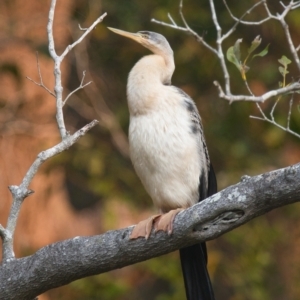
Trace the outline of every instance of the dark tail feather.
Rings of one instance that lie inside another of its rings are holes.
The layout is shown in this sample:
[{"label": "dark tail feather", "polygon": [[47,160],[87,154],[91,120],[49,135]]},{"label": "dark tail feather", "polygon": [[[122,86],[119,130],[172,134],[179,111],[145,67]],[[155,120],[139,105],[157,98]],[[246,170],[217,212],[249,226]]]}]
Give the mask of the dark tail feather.
[{"label": "dark tail feather", "polygon": [[[207,257],[206,244],[202,243],[180,249],[180,255],[181,263],[185,286],[187,300],[215,300],[214,295],[212,287],[207,269]],[[211,165],[208,176],[208,187],[206,191],[202,188],[206,186],[204,179],[204,175],[200,180],[200,197],[199,202],[209,196],[213,195],[217,190],[217,184],[215,174]]]},{"label": "dark tail feather", "polygon": [[180,249],[180,255],[181,263],[185,286],[187,300],[214,300],[214,295],[206,265],[207,264],[206,257],[206,248],[205,243],[195,245]]}]

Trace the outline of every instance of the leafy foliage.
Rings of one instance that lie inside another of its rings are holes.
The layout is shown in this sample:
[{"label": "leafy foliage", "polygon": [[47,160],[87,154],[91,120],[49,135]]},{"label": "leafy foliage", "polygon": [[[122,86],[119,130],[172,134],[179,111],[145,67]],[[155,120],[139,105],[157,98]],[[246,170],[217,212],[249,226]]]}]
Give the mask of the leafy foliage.
[{"label": "leafy foliage", "polygon": [[265,56],[268,52],[269,43],[261,52],[251,56],[256,49],[258,48],[261,43],[261,39],[259,35],[252,41],[251,45],[247,50],[248,55],[246,57],[242,63],[241,59],[241,55],[240,44],[242,43],[242,39],[238,39],[235,43],[233,47],[232,45],[227,51],[227,59],[235,65],[240,72],[242,77],[245,82],[246,80],[246,73],[249,71],[250,67],[246,65],[247,62],[250,58],[253,59],[256,57],[261,57]]},{"label": "leafy foliage", "polygon": [[288,69],[288,65],[292,62],[287,57],[283,55],[278,61],[283,66],[279,66],[279,71],[283,78],[283,82],[279,82],[279,86],[281,87],[285,87],[286,85],[286,76],[289,72]]}]

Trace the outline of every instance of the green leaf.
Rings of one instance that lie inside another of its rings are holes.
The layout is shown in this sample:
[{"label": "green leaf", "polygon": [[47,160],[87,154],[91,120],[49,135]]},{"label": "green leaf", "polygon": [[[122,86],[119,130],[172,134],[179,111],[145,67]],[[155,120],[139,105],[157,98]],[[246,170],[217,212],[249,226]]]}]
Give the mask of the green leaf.
[{"label": "green leaf", "polygon": [[253,55],[252,59],[258,56],[262,57],[266,55],[268,52],[268,48],[270,44],[268,44],[260,53]]},{"label": "green leaf", "polygon": [[248,54],[250,54],[257,49],[257,48],[261,43],[261,39],[259,35],[252,41],[252,43],[250,47],[249,47],[247,51],[248,51]]},{"label": "green leaf", "polygon": [[240,63],[241,59],[240,50],[240,44],[242,41],[242,39],[238,39],[235,43],[234,45],[234,49],[233,47],[234,54],[239,63]]},{"label": "green leaf", "polygon": [[282,75],[283,76],[284,76],[290,72],[288,71],[284,68],[285,67],[279,66],[279,67],[279,71]]},{"label": "green leaf", "polygon": [[231,46],[227,51],[226,56],[228,60],[229,61],[235,65],[238,69],[239,71],[241,68],[241,64],[239,60],[237,58],[234,52],[234,46]]},{"label": "green leaf", "polygon": [[285,56],[284,55],[278,60],[280,64],[281,64],[285,67],[287,67],[287,65],[291,63],[291,60],[290,60]]}]

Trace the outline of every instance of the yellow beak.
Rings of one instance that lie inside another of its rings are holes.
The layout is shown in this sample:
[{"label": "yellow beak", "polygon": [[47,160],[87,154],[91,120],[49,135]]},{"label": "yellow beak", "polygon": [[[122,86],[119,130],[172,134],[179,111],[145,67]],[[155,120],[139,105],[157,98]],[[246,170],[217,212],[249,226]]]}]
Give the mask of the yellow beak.
[{"label": "yellow beak", "polygon": [[135,41],[140,43],[142,39],[141,35],[138,33],[132,33],[117,29],[109,27],[107,27],[107,28],[115,33],[120,35],[135,40]]}]

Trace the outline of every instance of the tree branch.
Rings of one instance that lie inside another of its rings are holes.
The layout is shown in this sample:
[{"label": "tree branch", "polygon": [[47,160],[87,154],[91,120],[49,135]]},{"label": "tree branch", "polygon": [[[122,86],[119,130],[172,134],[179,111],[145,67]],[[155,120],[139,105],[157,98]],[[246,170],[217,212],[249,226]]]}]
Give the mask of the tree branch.
[{"label": "tree branch", "polygon": [[86,72],[87,71],[83,71],[83,73],[80,85],[74,90],[68,94],[68,95],[63,102],[63,106],[64,106],[70,97],[79,90],[82,89],[88,85],[92,83],[92,81],[90,81],[84,84],[84,82],[83,84],[85,78]]},{"label": "tree branch", "polygon": [[52,95],[56,98],[56,118],[62,141],[53,147],[39,153],[27,172],[19,186],[9,186],[13,199],[12,205],[9,214],[6,229],[0,223],[0,236],[3,241],[2,247],[3,253],[3,260],[8,261],[13,260],[15,257],[13,249],[13,239],[17,221],[22,204],[25,198],[34,192],[28,188],[28,187],[39,168],[43,162],[67,149],[71,146],[90,129],[95,126],[98,122],[96,119],[82,128],[75,133],[71,135],[66,130],[63,113],[63,106],[72,94],[90,84],[90,82],[83,84],[85,76],[85,72],[84,71],[80,86],[68,95],[64,102],[62,99],[62,95],[63,89],[61,79],[61,72],[60,67],[61,63],[70,50],[82,41],[93,28],[104,19],[106,13],[99,17],[90,27],[86,29],[84,34],[76,41],[72,44],[68,46],[62,54],[58,56],[55,49],[55,44],[53,34],[53,25],[56,2],[56,0],[51,0],[50,8],[48,18],[47,30],[49,43],[49,52],[54,61],[55,94],[44,85],[40,69],[39,60],[37,54],[37,64],[40,83],[38,83],[29,78],[28,79],[47,90]]},{"label": "tree branch", "polygon": [[[227,100],[231,103],[235,101],[240,101],[263,102],[273,97],[291,92],[300,90],[300,84],[297,82],[285,87],[270,91],[260,96],[236,95],[231,94],[230,77],[225,60],[224,53],[222,47],[223,42],[233,33],[239,24],[250,25],[260,25],[272,19],[276,20],[281,23],[285,35],[294,60],[299,70],[300,70],[300,60],[297,52],[299,51],[300,47],[295,47],[291,37],[288,25],[285,20],[285,18],[290,11],[300,7],[299,1],[291,0],[288,5],[283,5],[283,11],[274,16],[270,11],[266,0],[261,0],[253,5],[239,18],[234,16],[229,7],[226,0],[222,0],[230,16],[235,22],[232,28],[228,30],[226,34],[222,34],[222,29],[219,23],[215,7],[214,0],[209,0],[211,11],[211,15],[217,35],[216,40],[216,49],[207,44],[199,35],[190,28],[182,13],[183,0],[181,0],[179,6],[179,13],[183,22],[185,27],[181,27],[176,24],[172,17],[168,14],[171,24],[152,19],[151,21],[161,25],[170,27],[172,28],[190,33],[201,43],[218,57],[223,73],[224,83],[224,90],[219,82],[215,81],[214,83],[218,89],[220,98]],[[244,17],[252,12],[257,6],[264,5],[267,17],[258,21],[243,21]],[[286,131],[298,136],[288,128]],[[283,128],[283,127],[276,123],[276,126]]]},{"label": "tree branch", "polygon": [[0,266],[0,299],[10,300],[17,299],[31,299],[47,290],[67,284],[75,280],[88,276],[103,273],[115,269],[120,268],[158,256],[162,255],[193,244],[214,239],[231,230],[275,208],[300,201],[300,164],[252,177],[243,175],[241,182],[225,189],[188,209],[179,213],[174,222],[174,233],[170,236],[163,232],[152,233],[149,239],[140,238],[136,240],[129,240],[129,235],[133,226],[124,229],[111,231],[98,236],[86,237],[78,237],[46,246],[30,256],[11,261],[5,262]]},{"label": "tree branch", "polygon": [[56,95],[48,88],[44,85],[41,73],[39,61],[38,52],[36,52],[36,56],[37,64],[38,73],[40,81],[39,83],[30,78],[31,77],[26,76],[26,78],[34,83],[39,86],[43,88],[54,97],[56,97]]},{"label": "tree branch", "polygon": [[298,91],[300,90],[300,83],[298,82],[293,83],[288,86],[274,90],[268,92],[260,96],[237,95],[228,94],[224,92],[220,84],[216,81],[214,83],[217,87],[219,91],[219,97],[223,99],[227,100],[231,103],[237,101],[243,101],[260,102],[262,103],[271,98],[277,96],[289,93],[289,92]]},{"label": "tree branch", "polygon": [[62,97],[63,89],[61,79],[61,68],[60,70],[61,63],[67,54],[88,35],[96,26],[98,24],[102,21],[107,14],[105,13],[96,20],[89,28],[85,29],[85,33],[77,40],[72,44],[66,47],[66,48],[60,56],[56,54],[53,33],[53,25],[55,8],[56,4],[56,0],[52,0],[51,3],[49,12],[47,29],[49,44],[49,51],[51,56],[54,61],[55,90],[56,100],[56,118],[60,134],[62,139],[67,138],[69,134],[66,129],[64,121],[63,108],[64,103]]},{"label": "tree branch", "polygon": [[33,163],[30,167],[23,179],[20,186],[8,186],[13,196],[13,200],[8,219],[6,229],[4,230],[0,227],[1,235],[3,242],[2,249],[3,247],[3,260],[6,261],[14,259],[15,256],[13,250],[13,241],[14,233],[21,206],[25,198],[34,192],[28,189],[29,185],[42,163],[48,159],[64,151],[73,145],[80,138],[84,135],[93,127],[99,122],[94,120],[73,134],[69,136],[61,142],[53,147],[39,153],[37,157]]}]

